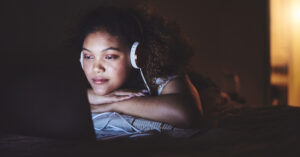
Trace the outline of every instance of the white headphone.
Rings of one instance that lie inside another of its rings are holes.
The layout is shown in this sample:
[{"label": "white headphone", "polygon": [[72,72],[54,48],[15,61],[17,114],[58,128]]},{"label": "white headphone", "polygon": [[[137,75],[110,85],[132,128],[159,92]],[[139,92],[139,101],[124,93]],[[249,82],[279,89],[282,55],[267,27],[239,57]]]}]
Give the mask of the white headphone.
[{"label": "white headphone", "polygon": [[131,49],[130,54],[130,58],[131,64],[133,67],[133,68],[137,69],[141,69],[137,66],[136,61],[137,59],[136,50],[139,44],[139,42],[137,41],[135,41],[132,46]]},{"label": "white headphone", "polygon": [[[133,68],[138,69],[139,69],[143,80],[147,89],[150,95],[151,93],[151,91],[149,86],[148,85],[146,80],[144,76],[141,68],[137,66],[136,61],[137,59],[136,50],[139,44],[139,42],[137,41],[135,41],[132,46],[130,52],[130,61]],[[82,69],[83,67],[83,60],[84,58],[83,51],[81,51],[80,58],[79,60],[81,64]]]},{"label": "white headphone", "polygon": [[83,68],[83,57],[84,59],[83,51],[81,51],[80,58],[79,60],[81,64],[82,70]]}]

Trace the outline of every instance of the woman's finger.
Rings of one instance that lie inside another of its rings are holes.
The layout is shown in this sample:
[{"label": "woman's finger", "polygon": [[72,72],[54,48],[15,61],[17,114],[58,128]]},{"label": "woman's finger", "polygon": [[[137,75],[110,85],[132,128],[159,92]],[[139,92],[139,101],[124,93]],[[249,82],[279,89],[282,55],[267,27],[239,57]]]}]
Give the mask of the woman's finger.
[{"label": "woman's finger", "polygon": [[117,90],[113,92],[113,95],[123,96],[127,95],[140,96],[145,96],[145,93],[144,93],[140,91],[136,91],[122,90]]},{"label": "woman's finger", "polygon": [[122,101],[129,99],[135,96],[133,95],[113,95],[115,96],[111,96],[111,97],[107,99],[110,99],[111,102],[110,103]]}]

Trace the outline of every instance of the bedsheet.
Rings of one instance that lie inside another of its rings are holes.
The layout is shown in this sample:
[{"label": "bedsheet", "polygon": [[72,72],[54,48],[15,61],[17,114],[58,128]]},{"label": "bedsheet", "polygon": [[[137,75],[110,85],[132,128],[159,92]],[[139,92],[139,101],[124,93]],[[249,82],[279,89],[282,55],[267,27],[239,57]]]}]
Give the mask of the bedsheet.
[{"label": "bedsheet", "polygon": [[11,156],[93,156],[97,155],[108,156],[197,156],[211,157],[224,156],[285,156],[300,156],[300,122],[300,108],[285,107],[244,108],[232,110],[221,113],[217,116],[207,119],[210,125],[191,137],[185,138],[175,138],[159,134],[154,134],[151,136],[132,138],[119,138],[103,141],[86,141],[70,140],[36,137],[3,133],[0,134],[0,157]]},{"label": "bedsheet", "polygon": [[178,128],[166,123],[159,122],[131,116],[114,112],[106,112],[97,114],[93,113],[92,118],[97,141],[98,140],[107,140],[122,137],[134,138],[139,137],[146,136],[150,136],[158,134],[163,134],[167,136],[175,137],[180,138],[193,136],[193,135],[198,133],[202,129],[188,129]]}]

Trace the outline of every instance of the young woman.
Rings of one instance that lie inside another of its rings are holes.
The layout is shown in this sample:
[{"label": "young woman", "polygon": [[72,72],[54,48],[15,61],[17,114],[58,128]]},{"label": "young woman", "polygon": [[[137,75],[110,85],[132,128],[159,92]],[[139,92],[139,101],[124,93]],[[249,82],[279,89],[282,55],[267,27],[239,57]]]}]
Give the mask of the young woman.
[{"label": "young woman", "polygon": [[202,116],[202,108],[200,98],[197,91],[189,79],[185,72],[188,60],[192,55],[192,50],[185,39],[181,34],[176,24],[167,21],[163,18],[143,10],[135,9],[127,9],[112,7],[101,7],[87,15],[83,20],[80,26],[81,33],[80,38],[82,42],[81,63],[87,79],[91,87],[88,91],[88,96],[91,106],[92,112],[94,117],[103,113],[119,113],[119,115],[127,115],[164,123],[181,128],[189,128],[197,125]]}]

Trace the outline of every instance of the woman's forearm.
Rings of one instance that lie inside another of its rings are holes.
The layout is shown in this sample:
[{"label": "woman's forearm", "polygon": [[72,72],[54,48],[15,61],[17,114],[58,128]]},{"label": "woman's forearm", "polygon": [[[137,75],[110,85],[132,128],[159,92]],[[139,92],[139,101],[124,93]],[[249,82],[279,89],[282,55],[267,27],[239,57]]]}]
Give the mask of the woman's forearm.
[{"label": "woman's forearm", "polygon": [[126,114],[143,118],[151,120],[164,122],[179,127],[190,127],[194,121],[198,118],[199,112],[197,109],[194,99],[192,97],[182,94],[164,94],[166,95],[156,96],[134,97],[134,98],[110,104],[112,111]]}]

